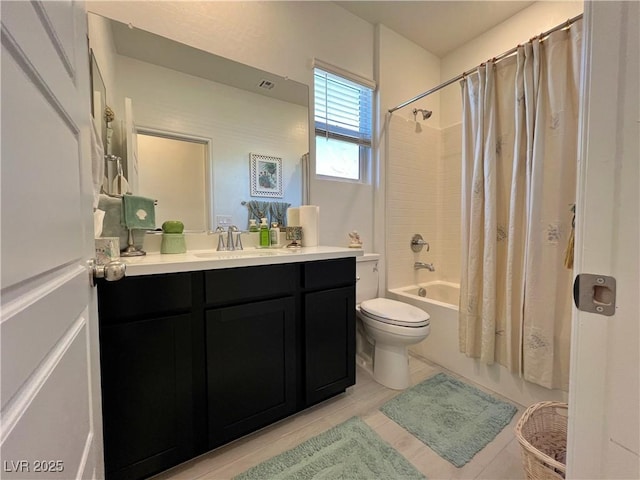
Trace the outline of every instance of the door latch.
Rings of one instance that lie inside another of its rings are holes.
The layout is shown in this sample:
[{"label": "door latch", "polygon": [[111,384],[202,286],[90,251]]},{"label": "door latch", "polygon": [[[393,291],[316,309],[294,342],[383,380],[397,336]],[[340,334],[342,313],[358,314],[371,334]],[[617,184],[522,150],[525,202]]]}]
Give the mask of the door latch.
[{"label": "door latch", "polygon": [[117,281],[125,277],[126,271],[126,264],[119,261],[112,261],[102,265],[96,263],[95,259],[91,259],[88,261],[90,282],[91,286],[96,286],[96,279],[102,278],[109,282],[113,281]]},{"label": "door latch", "polygon": [[611,316],[615,314],[616,287],[616,279],[610,276],[591,274],[578,274],[575,279],[573,289],[574,302],[577,308],[582,311],[599,314],[607,316]]}]

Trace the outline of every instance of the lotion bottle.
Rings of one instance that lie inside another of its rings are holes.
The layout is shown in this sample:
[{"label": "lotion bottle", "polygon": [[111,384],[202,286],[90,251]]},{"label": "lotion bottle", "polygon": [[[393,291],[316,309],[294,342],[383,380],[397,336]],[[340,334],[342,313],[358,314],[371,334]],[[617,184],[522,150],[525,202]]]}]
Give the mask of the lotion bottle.
[{"label": "lotion bottle", "polygon": [[266,222],[267,222],[266,218],[261,218],[261,221],[259,235],[259,241],[260,247],[266,247],[270,246],[270,235],[269,228]]},{"label": "lotion bottle", "polygon": [[279,246],[280,244],[280,230],[277,222],[273,222],[270,231],[270,242],[271,246]]}]

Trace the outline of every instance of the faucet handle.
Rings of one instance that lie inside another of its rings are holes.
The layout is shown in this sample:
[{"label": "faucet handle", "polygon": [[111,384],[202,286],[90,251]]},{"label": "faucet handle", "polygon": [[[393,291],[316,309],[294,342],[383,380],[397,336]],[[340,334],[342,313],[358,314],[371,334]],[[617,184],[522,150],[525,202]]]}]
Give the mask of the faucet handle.
[{"label": "faucet handle", "polygon": [[214,232],[211,233],[216,234],[217,234],[218,238],[217,251],[225,251],[226,249],[224,242],[224,239],[222,233],[224,233],[224,228],[220,225],[218,225]]},{"label": "faucet handle", "polygon": [[222,234],[218,234],[218,238],[217,251],[225,251],[226,249],[224,242],[224,238]]},{"label": "faucet handle", "polygon": [[227,230],[227,242],[226,249],[230,251],[236,250],[235,249],[234,238],[234,233],[238,231],[238,228],[234,225],[229,225],[228,229]]},{"label": "faucet handle", "polygon": [[236,229],[237,230],[237,234],[236,238],[235,247],[236,250],[243,250],[243,247],[241,239],[241,234],[242,232]]},{"label": "faucet handle", "polygon": [[414,234],[411,240],[411,241],[410,245],[413,252],[420,252],[425,245],[427,253],[430,249],[428,241],[427,243],[420,234]]}]

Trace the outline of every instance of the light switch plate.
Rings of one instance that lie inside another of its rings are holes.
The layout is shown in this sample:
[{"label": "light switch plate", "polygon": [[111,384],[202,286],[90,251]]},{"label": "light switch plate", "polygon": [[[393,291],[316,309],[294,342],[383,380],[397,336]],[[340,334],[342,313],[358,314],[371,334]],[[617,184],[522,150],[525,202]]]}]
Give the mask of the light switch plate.
[{"label": "light switch plate", "polygon": [[227,227],[232,224],[232,216],[230,215],[216,215],[216,225]]}]

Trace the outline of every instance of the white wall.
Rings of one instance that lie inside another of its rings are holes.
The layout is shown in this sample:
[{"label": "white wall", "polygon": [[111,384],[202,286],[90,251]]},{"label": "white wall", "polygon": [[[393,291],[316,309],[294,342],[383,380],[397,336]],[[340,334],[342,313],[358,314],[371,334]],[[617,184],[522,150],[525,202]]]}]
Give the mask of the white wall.
[{"label": "white wall", "polygon": [[139,178],[139,195],[156,199],[155,216],[156,226],[161,227],[166,220],[179,220],[183,222],[185,231],[208,231],[208,213],[206,207],[208,202],[207,185],[208,157],[206,144],[156,136],[139,134],[137,139]]},{"label": "white wall", "polygon": [[[417,195],[413,198],[407,198],[407,193],[402,193],[405,181],[412,184],[406,192],[423,192],[432,170],[426,163],[427,158],[432,160],[431,167],[437,163],[437,154],[433,149],[429,151],[426,144],[399,158],[389,159],[389,129],[393,126],[399,127],[409,122],[415,127],[411,110],[415,108],[425,108],[434,111],[433,116],[427,121],[418,120],[425,127],[423,136],[415,137],[415,141],[424,142],[424,138],[438,126],[439,113],[437,107],[440,95],[436,94],[397,111],[391,116],[387,111],[439,82],[440,74],[440,60],[434,55],[383,25],[379,25],[376,30],[376,78],[379,87],[378,98],[378,171],[376,176],[377,188],[375,194],[376,251],[387,254],[382,257],[381,281],[382,289],[389,282],[388,276],[391,269],[395,276],[392,282],[399,283],[403,277],[412,277],[414,273],[409,256],[413,255],[409,246],[411,236],[415,233],[421,233],[427,238],[429,234],[425,213],[428,208],[424,195]],[[410,173],[402,167],[403,158],[411,165],[416,165],[419,169]]]},{"label": "white wall", "polygon": [[249,178],[249,153],[255,153],[279,157],[283,160],[283,184],[284,198],[264,199],[258,200],[282,201],[297,205],[301,202],[301,156],[307,152],[308,132],[307,108],[298,105],[281,101],[122,56],[116,56],[118,77],[117,94],[123,104],[124,95],[132,99],[137,127],[185,134],[211,139],[212,149],[211,156],[213,172],[213,220],[218,215],[231,215],[233,223],[243,229],[248,227],[247,208],[240,203],[251,200]]},{"label": "white wall", "polygon": [[107,104],[112,101],[111,92],[114,91],[116,81],[115,64],[115,46],[111,30],[108,23],[104,18],[93,15],[88,15],[88,23],[89,45],[93,52],[100,70],[101,75],[107,92]]},{"label": "white wall", "polygon": [[[331,2],[123,2],[89,1],[86,8],[90,11],[210,52],[304,83],[310,87],[310,105],[313,105],[313,80],[312,59],[317,58],[366,78],[374,78],[374,27]],[[365,243],[365,249],[371,251],[373,247],[373,186],[369,184],[358,184],[339,182],[311,181],[311,202],[320,206],[321,243],[347,246],[348,232],[354,229],[359,231]],[[312,130],[309,134],[309,146],[313,163],[316,157]],[[312,124],[313,111],[310,107],[308,124]]]},{"label": "white wall", "polygon": [[[583,2],[579,0],[568,0],[566,1],[538,1],[497,26],[445,56],[441,61],[441,82],[447,81],[487,60],[504,52],[559,24],[583,12]],[[455,84],[441,90],[440,106],[441,112],[441,124],[443,128],[460,122],[461,110],[460,90]]]},{"label": "white wall", "polygon": [[[436,242],[437,224],[438,165],[440,160],[440,133],[439,129],[394,116],[389,123],[387,171],[386,217],[387,225],[387,288],[392,288],[424,282],[434,277],[435,273],[425,270],[414,271],[413,265],[416,261],[433,262],[438,270],[441,264],[437,260],[440,250]],[[431,247],[428,252],[425,247],[422,252],[414,253],[410,247],[410,239],[416,233],[421,234]]]}]

